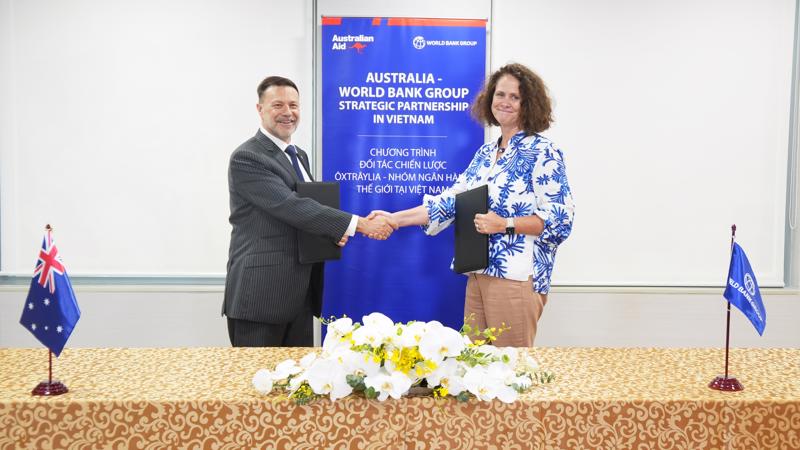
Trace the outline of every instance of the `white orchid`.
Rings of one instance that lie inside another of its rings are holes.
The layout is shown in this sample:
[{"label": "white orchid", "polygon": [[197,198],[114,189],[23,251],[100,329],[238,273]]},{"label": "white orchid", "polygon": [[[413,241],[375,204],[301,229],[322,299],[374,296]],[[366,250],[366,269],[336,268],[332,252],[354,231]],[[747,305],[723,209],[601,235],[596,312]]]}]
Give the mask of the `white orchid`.
[{"label": "white orchid", "polygon": [[352,386],[349,385],[346,380],[346,376],[332,384],[330,395],[331,402],[352,394],[353,390]]},{"label": "white orchid", "polygon": [[339,348],[348,348],[352,345],[350,341],[337,336],[331,333],[327,333],[322,343],[322,347],[323,353],[329,354],[335,351]]},{"label": "white orchid", "polygon": [[341,365],[344,371],[348,374],[360,376],[367,376],[376,374],[380,369],[380,362],[375,361],[373,357],[367,357],[362,353],[356,352],[349,349],[342,349],[334,357]]},{"label": "white orchid", "polygon": [[513,367],[501,361],[497,361],[489,364],[486,368],[488,374],[491,378],[500,380],[503,384],[507,381],[512,379],[515,375]]},{"label": "white orchid", "polygon": [[523,392],[535,384],[535,375],[549,380],[553,377],[545,372],[532,375],[532,370],[539,365],[526,353],[513,348],[499,348],[492,345],[475,346],[467,336],[436,321],[424,322],[395,323],[383,314],[373,313],[363,317],[363,326],[346,317],[329,323],[321,352],[309,352],[298,361],[288,359],[278,364],[273,370],[261,369],[253,377],[252,383],[257,392],[267,394],[277,387],[300,405],[322,396],[335,400],[349,395],[356,391],[381,401],[391,397],[399,400],[413,386],[423,382],[434,390],[434,397],[453,396],[463,401],[473,396],[482,401],[498,400],[511,403]]},{"label": "white orchid", "polygon": [[301,359],[299,364],[301,368],[306,369],[316,360],[317,356],[316,352],[312,352],[307,354],[302,358]]},{"label": "white orchid", "polygon": [[316,360],[306,372],[307,381],[313,392],[318,395],[329,395],[332,401],[346,396],[352,393],[352,388],[346,381],[346,374],[340,365],[335,360]]},{"label": "white orchid", "polygon": [[274,381],[284,380],[303,371],[302,367],[298,366],[293,359],[289,359],[282,362],[278,364],[272,374],[273,380]]},{"label": "white orchid", "polygon": [[443,361],[430,373],[425,377],[429,387],[434,387],[442,384],[442,380],[446,380],[461,374],[463,374],[463,369],[457,360],[450,358]]},{"label": "white orchid", "polygon": [[532,386],[532,380],[530,375],[525,374],[518,376],[514,377],[509,384],[513,387],[518,390],[526,390]]},{"label": "white orchid", "polygon": [[387,339],[391,339],[396,332],[393,321],[381,313],[373,313],[362,317],[363,325],[352,332],[352,339],[355,345],[369,345],[373,347],[378,347],[384,343]]},{"label": "white orchid", "polygon": [[370,314],[362,317],[362,322],[364,326],[372,326],[386,330],[390,329],[394,326],[394,322],[389,318],[383,314],[376,312]]},{"label": "white orchid", "polygon": [[362,345],[368,345],[374,347],[378,347],[383,344],[387,336],[391,333],[392,329],[386,329],[371,325],[365,325],[353,331],[352,336],[353,343],[357,346]]},{"label": "white orchid", "polygon": [[505,403],[512,403],[518,399],[519,393],[513,387],[503,384],[501,384],[496,387],[495,394],[496,398],[501,401]]},{"label": "white orchid", "polygon": [[269,370],[265,369],[259,369],[255,374],[252,380],[252,383],[257,392],[264,394],[268,394],[272,391],[273,387],[273,379],[272,374]]},{"label": "white orchid", "polygon": [[328,324],[326,334],[322,346],[324,351],[332,351],[339,347],[349,347],[351,344],[349,340],[345,338],[348,334],[352,332],[354,328],[354,325],[351,318],[344,317]]},{"label": "white orchid", "polygon": [[506,363],[506,365],[513,368],[517,366],[518,358],[519,353],[517,348],[511,347],[498,347],[498,352],[500,356],[502,361]]},{"label": "white orchid", "polygon": [[457,373],[446,378],[442,378],[440,384],[444,387],[448,389],[450,395],[457,396],[463,392],[467,390],[463,377]]},{"label": "white orchid", "polygon": [[495,362],[486,367],[480,366],[467,369],[464,379],[464,384],[467,390],[479,399],[483,401],[489,401],[496,398],[504,402],[509,403],[517,399],[518,393],[512,387],[507,385],[506,381],[509,377],[509,373],[513,374],[513,370],[501,362]]},{"label": "white orchid", "polygon": [[352,319],[346,317],[342,317],[328,324],[328,334],[332,333],[340,337],[344,336],[349,333],[353,330],[354,326]]},{"label": "white orchid", "polygon": [[410,378],[400,372],[395,372],[389,373],[382,369],[376,374],[371,376],[365,377],[364,382],[366,386],[374,389],[378,394],[377,400],[384,401],[390,396],[395,399],[400,399],[410,388],[413,382]]},{"label": "white orchid", "polygon": [[495,395],[498,399],[506,403],[511,403],[518,398],[518,393],[511,385],[515,377],[515,376],[512,366],[500,361],[490,363],[487,369],[487,378],[496,384]]},{"label": "white orchid", "polygon": [[441,322],[434,320],[425,323],[425,331],[443,328],[444,326]]},{"label": "white orchid", "polygon": [[467,369],[463,379],[466,390],[482,401],[491,401],[494,397],[493,387],[489,384],[485,383],[485,369],[482,367],[472,367]]},{"label": "white orchid", "polygon": [[424,322],[412,322],[406,325],[399,325],[398,327],[401,331],[395,342],[401,347],[413,347],[419,345],[420,340],[427,330],[427,324]]},{"label": "white orchid", "polygon": [[462,335],[457,331],[451,328],[441,326],[441,327],[429,327],[419,342],[419,350],[421,355],[425,358],[438,363],[447,357],[455,357],[459,355],[465,347]]}]

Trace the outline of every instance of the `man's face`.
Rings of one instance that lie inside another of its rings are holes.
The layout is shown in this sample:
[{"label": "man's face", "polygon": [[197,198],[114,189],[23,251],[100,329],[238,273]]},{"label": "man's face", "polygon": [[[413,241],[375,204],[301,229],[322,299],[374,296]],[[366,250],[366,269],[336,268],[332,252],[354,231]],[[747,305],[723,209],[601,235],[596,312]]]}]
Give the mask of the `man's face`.
[{"label": "man's face", "polygon": [[279,86],[273,85],[266,89],[262,94],[260,102],[256,107],[261,117],[262,125],[268,132],[286,142],[291,143],[291,136],[295,131],[300,121],[299,94],[295,89],[290,86]]}]

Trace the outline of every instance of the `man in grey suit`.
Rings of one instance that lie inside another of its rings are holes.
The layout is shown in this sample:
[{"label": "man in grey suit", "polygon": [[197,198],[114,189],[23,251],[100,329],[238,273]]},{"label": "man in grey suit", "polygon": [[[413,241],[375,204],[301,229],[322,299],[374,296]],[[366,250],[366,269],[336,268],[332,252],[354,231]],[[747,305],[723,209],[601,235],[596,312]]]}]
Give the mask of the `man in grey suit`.
[{"label": "man in grey suit", "polygon": [[224,299],[222,313],[227,317],[229,337],[233,346],[313,346],[313,317],[321,314],[323,279],[323,263],[301,264],[298,260],[298,231],[327,237],[342,246],[357,232],[379,239],[386,239],[397,226],[387,220],[365,219],[296,195],[295,190],[299,182],[312,181],[307,153],[291,144],[291,137],[297,128],[300,118],[299,92],[292,80],[272,75],[263,80],[257,88],[259,102],[256,106],[261,120],[261,126],[254,136],[238,147],[231,156],[228,172],[232,229]]}]

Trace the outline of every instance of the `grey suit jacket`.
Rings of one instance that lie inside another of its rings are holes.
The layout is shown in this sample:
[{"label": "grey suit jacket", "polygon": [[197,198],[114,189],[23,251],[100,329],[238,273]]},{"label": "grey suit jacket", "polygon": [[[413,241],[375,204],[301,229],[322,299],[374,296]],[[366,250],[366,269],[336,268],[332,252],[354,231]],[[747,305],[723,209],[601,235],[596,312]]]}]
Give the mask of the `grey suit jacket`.
[{"label": "grey suit jacket", "polygon": [[[277,146],[258,130],[255,135],[237,148],[231,156],[228,175],[231,213],[229,219],[232,229],[224,299],[222,313],[230,318],[269,323],[284,323],[290,321],[309,303],[315,316],[321,312],[323,264],[299,264],[298,259],[298,230],[327,237],[336,243],[345,233],[353,215],[320,204],[314,200],[298,197],[295,192],[299,180],[290,162]],[[300,159],[306,170],[310,174],[307,155],[303,150],[297,149]]]}]

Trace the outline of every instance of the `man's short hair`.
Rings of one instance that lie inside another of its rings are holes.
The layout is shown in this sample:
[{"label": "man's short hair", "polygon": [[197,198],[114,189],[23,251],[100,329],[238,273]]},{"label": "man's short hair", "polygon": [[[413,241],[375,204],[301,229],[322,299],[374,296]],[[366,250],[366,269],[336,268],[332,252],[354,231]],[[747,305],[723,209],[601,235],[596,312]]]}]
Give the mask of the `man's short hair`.
[{"label": "man's short hair", "polygon": [[258,100],[261,101],[262,96],[263,92],[267,90],[270,86],[288,86],[294,88],[299,94],[299,90],[294,82],[287,78],[279,76],[270,76],[266,78],[258,85],[257,90]]}]

